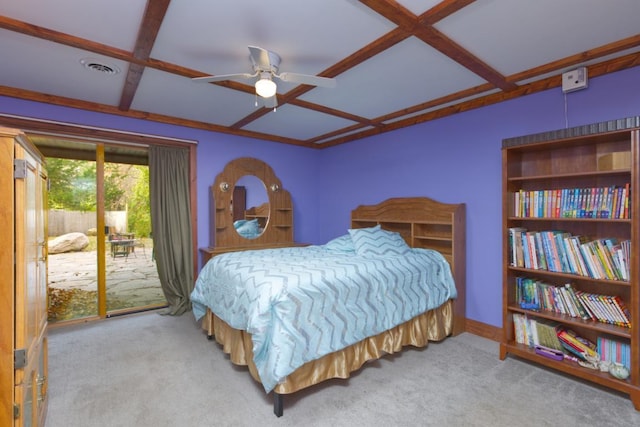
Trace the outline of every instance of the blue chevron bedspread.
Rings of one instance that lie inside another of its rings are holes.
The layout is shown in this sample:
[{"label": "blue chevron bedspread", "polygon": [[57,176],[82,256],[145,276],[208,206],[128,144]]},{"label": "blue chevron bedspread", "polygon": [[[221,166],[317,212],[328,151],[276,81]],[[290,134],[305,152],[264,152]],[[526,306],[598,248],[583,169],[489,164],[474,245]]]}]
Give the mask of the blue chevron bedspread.
[{"label": "blue chevron bedspread", "polygon": [[191,297],[195,319],[203,317],[208,306],[215,314],[234,328],[246,331],[252,335],[254,362],[266,392],[270,391],[288,375],[308,361],[314,360],[398,325],[455,297],[456,291],[449,264],[439,252],[423,249],[411,249],[406,255],[367,257],[331,250],[322,246],[309,246],[224,253],[213,258],[201,270]]}]

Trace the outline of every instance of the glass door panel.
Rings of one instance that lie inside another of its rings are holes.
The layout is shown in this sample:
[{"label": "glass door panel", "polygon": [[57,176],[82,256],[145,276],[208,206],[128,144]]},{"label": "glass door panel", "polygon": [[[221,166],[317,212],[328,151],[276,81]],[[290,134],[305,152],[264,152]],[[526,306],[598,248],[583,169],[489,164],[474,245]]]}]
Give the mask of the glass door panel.
[{"label": "glass door panel", "polygon": [[108,315],[131,311],[166,306],[166,301],[161,288],[153,254],[153,244],[151,228],[149,192],[149,166],[117,163],[105,163],[104,191],[105,195],[105,228],[107,235],[105,252],[106,256],[106,302]]},{"label": "glass door panel", "polygon": [[96,165],[94,161],[54,158],[48,158],[47,163],[50,185],[48,200],[48,274],[49,296],[48,317],[50,322],[56,322],[84,318],[98,315],[97,268],[97,250],[95,221],[96,193]]}]

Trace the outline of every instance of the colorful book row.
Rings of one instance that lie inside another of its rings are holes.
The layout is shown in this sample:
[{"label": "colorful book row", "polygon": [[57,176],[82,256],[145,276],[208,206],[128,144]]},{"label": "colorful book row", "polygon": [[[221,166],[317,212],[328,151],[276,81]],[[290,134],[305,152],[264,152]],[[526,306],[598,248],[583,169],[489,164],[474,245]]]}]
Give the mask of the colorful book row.
[{"label": "colorful book row", "polygon": [[579,336],[572,331],[561,328],[558,323],[542,319],[535,319],[519,313],[513,313],[513,319],[516,342],[526,345],[532,348],[539,345],[556,350],[562,351],[567,354],[566,358],[570,358],[568,354],[581,358],[585,357],[580,353],[586,353],[592,355],[596,352],[600,360],[615,363],[620,363],[630,369],[631,363],[631,353],[629,344],[602,336],[598,336],[595,344]]},{"label": "colorful book row", "polygon": [[593,358],[598,358],[597,349],[597,345],[584,338],[580,337],[573,331],[558,327],[557,330],[557,336],[565,350],[575,356],[581,359],[587,359],[586,355]]},{"label": "colorful book row", "polygon": [[565,354],[565,358],[575,360],[580,359],[585,360],[587,356],[594,358],[598,358],[597,345],[584,338],[580,337],[573,331],[564,328],[555,323],[529,317],[523,314],[517,313],[513,313],[513,319],[514,329],[516,342],[530,347],[541,346],[561,351]]},{"label": "colorful book row", "polygon": [[575,236],[570,233],[561,231],[528,231],[524,228],[518,227],[513,227],[508,229],[509,237],[509,261],[511,266],[579,275],[599,279],[628,281],[630,277],[630,267],[628,261],[631,253],[630,240],[619,242],[614,238],[597,239],[589,241],[585,236]]},{"label": "colorful book row", "polygon": [[523,309],[547,311],[585,320],[593,320],[628,328],[631,328],[630,313],[622,299],[618,296],[605,295],[585,292],[576,290],[569,284],[562,286],[556,286],[526,277],[516,277],[516,302]]},{"label": "colorful book row", "polygon": [[604,337],[597,337],[597,351],[600,357],[600,360],[613,362],[614,363],[621,363],[630,370],[631,364],[630,346],[628,343],[624,343]]},{"label": "colorful book row", "polygon": [[628,183],[623,186],[534,190],[520,190],[514,194],[514,217],[545,218],[602,218],[629,219],[629,205],[630,187]]},{"label": "colorful book row", "polygon": [[553,349],[562,351],[563,348],[557,336],[557,323],[544,320],[545,319],[535,319],[519,313],[513,313],[513,319],[516,342],[522,344],[532,347],[536,345],[541,345]]}]

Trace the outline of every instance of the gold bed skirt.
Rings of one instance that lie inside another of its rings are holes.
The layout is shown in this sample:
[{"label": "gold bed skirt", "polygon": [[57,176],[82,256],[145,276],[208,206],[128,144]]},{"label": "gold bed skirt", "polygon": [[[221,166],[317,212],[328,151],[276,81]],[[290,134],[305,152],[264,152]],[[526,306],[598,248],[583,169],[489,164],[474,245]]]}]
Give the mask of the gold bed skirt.
[{"label": "gold bed skirt", "polygon": [[[426,347],[429,341],[440,341],[453,332],[453,301],[449,300],[442,306],[418,316],[392,329],[354,344],[342,350],[326,355],[319,359],[306,363],[287,377],[284,382],[277,385],[273,390],[280,394],[288,394],[332,378],[348,378],[351,372],[358,370],[367,361],[378,359],[384,355],[401,351],[404,346]],[[215,336],[216,341],[221,345],[224,352],[228,354],[232,363],[243,366],[247,366],[253,378],[260,383],[259,375],[253,362],[252,343],[250,333],[232,328],[208,310],[201,326],[209,336]]]}]

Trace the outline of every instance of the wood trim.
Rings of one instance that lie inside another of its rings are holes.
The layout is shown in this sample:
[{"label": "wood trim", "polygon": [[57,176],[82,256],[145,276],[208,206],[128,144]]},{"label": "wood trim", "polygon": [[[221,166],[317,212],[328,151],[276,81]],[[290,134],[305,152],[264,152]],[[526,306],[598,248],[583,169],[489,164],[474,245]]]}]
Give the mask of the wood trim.
[{"label": "wood trim", "polygon": [[481,337],[486,338],[499,343],[502,338],[502,328],[500,328],[484,323],[471,319],[466,319],[466,325],[465,332],[467,332]]},{"label": "wood trim", "polygon": [[97,189],[96,194],[97,204],[96,208],[97,230],[97,267],[98,279],[97,284],[98,288],[97,297],[97,307],[98,315],[103,318],[107,316],[106,285],[106,261],[105,238],[105,228],[104,177],[105,149],[104,144],[96,144],[96,183]]}]

